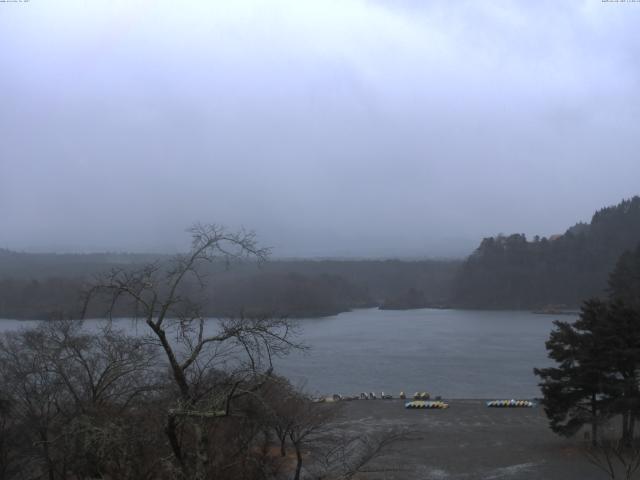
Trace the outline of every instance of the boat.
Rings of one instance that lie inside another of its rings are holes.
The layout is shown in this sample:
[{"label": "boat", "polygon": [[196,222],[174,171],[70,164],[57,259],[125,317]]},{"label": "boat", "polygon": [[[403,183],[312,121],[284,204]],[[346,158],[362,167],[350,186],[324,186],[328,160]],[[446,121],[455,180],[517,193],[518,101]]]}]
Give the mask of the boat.
[{"label": "boat", "polygon": [[413,400],[415,401],[405,402],[405,408],[410,409],[445,409],[449,407],[449,404],[441,401],[433,401]]},{"label": "boat", "polygon": [[488,401],[486,405],[491,408],[532,408],[536,405],[532,402],[527,400],[518,400],[513,399],[509,400],[496,400]]}]

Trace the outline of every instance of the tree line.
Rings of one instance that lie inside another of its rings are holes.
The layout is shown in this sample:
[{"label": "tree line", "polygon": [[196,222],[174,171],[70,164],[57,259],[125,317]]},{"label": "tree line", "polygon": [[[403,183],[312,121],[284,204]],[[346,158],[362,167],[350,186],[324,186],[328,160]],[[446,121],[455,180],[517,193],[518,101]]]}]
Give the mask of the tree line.
[{"label": "tree line", "polygon": [[[324,316],[359,308],[383,305],[398,305],[402,308],[407,306],[405,299],[408,294],[413,295],[412,308],[444,303],[449,299],[451,283],[460,262],[440,260],[406,261],[390,260],[271,260],[258,266],[254,259],[234,259],[232,266],[218,260],[201,267],[208,280],[208,292],[201,302],[208,316],[224,316],[246,314],[266,314],[296,317]],[[81,255],[27,254],[0,250],[0,318],[29,319],[47,319],[62,315],[77,318],[83,306],[78,292],[102,270],[113,268],[134,270],[147,263],[168,264],[171,260],[169,256],[100,254]],[[189,280],[180,285],[184,293],[191,294],[200,289],[196,282]],[[118,313],[123,316],[131,314],[122,304]],[[92,314],[99,315],[101,309],[92,307]]]},{"label": "tree line", "polygon": [[583,299],[595,296],[601,296],[606,293],[608,275],[623,252],[633,249],[640,240],[640,197],[636,196],[613,206],[602,209],[595,213],[589,224],[579,223],[570,228],[561,236],[546,238],[535,237],[531,242],[522,234],[485,238],[475,252],[464,262],[457,275],[452,288],[454,305],[466,308],[494,308],[537,309],[553,306],[560,308],[574,308],[580,305]]},{"label": "tree line", "polygon": [[[577,223],[562,235],[548,238],[535,237],[530,241],[522,234],[486,238],[467,260],[272,260],[258,268],[253,260],[236,260],[230,270],[226,262],[218,261],[203,266],[203,272],[211,279],[203,307],[209,316],[239,315],[244,313],[285,315],[299,317],[330,315],[356,308],[378,306],[391,309],[436,307],[516,309],[577,308],[583,299],[604,294],[607,287],[607,277],[619,256],[640,241],[640,197],[633,197],[614,206],[602,209],[595,213],[590,223]],[[136,269],[147,263],[167,264],[171,258],[165,255],[111,254],[67,255],[17,253],[0,249],[0,318],[43,319],[58,316],[77,316],[82,308],[77,293],[88,280],[107,268]],[[186,281],[181,287],[185,293],[198,291],[198,284]],[[119,314],[126,316],[132,314],[121,304]]]}]

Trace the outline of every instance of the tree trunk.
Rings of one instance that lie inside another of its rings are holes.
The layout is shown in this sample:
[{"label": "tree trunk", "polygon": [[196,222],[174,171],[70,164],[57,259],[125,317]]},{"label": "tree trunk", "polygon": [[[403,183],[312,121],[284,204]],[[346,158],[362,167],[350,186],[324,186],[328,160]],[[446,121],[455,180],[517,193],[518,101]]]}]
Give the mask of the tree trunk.
[{"label": "tree trunk", "polygon": [[165,432],[168,438],[170,446],[174,456],[178,463],[183,474],[184,478],[188,478],[186,465],[184,461],[182,450],[180,442],[178,438],[177,429],[177,424],[175,416],[170,413],[167,419],[167,424],[165,428]]},{"label": "tree trunk", "polygon": [[296,454],[297,462],[294,480],[299,480],[300,478],[301,471],[302,467],[302,460],[303,462],[302,456],[301,449],[300,451],[299,445],[294,443]]},{"label": "tree trunk", "polygon": [[629,413],[625,410],[622,414],[622,435],[621,440],[624,446],[629,446],[630,442],[629,441]]},{"label": "tree trunk", "polygon": [[272,440],[271,442],[272,437],[271,433],[268,429],[264,429],[263,432],[263,440],[261,450],[263,457],[267,457],[269,453],[269,449],[272,444]]},{"label": "tree trunk", "polygon": [[49,480],[55,480],[55,470],[53,461],[51,458],[49,449],[48,432],[45,430],[40,432],[40,436],[42,443],[43,447],[43,451],[47,465],[48,476]]},{"label": "tree trunk", "polygon": [[591,399],[591,412],[592,416],[591,425],[591,437],[592,435],[591,442],[593,447],[597,447],[597,440],[598,430],[597,426],[598,422],[597,413],[597,404],[596,395],[594,392]]},{"label": "tree trunk", "polygon": [[176,357],[172,347],[168,340],[167,341],[166,333],[163,329],[155,325],[151,319],[145,321],[158,338],[169,362],[172,373],[181,393],[181,396],[185,399],[190,399],[190,391],[187,379],[186,378],[184,370],[180,365]]},{"label": "tree trunk", "polygon": [[206,480],[208,467],[208,436],[206,430],[206,425],[202,425],[196,421],[194,423],[194,429],[197,443],[196,450],[196,457],[195,480]]},{"label": "tree trunk", "polygon": [[281,441],[280,446],[280,453],[282,457],[285,457],[286,455],[286,436],[285,438],[284,436],[280,438]]}]

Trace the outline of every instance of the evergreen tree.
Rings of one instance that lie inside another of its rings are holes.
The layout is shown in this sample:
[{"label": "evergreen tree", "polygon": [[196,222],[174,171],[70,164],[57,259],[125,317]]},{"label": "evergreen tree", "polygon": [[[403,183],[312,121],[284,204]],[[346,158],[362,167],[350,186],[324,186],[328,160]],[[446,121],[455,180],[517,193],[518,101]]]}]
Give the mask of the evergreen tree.
[{"label": "evergreen tree", "polygon": [[636,309],[640,309],[640,242],[635,250],[626,252],[621,256],[609,278],[609,289],[610,295],[613,299],[621,301]]},{"label": "evergreen tree", "polygon": [[618,300],[609,301],[606,315],[598,332],[598,338],[602,345],[599,357],[603,363],[607,365],[612,373],[608,383],[609,393],[612,398],[608,407],[611,414],[620,414],[622,421],[622,439],[625,444],[630,444],[634,436],[634,427],[637,419],[640,414],[640,392],[639,385],[640,363],[640,311]]},{"label": "evergreen tree", "polygon": [[610,278],[610,296],[608,301],[594,299],[586,301],[583,305],[579,319],[573,323],[557,322],[546,344],[550,358],[558,362],[556,367],[533,370],[543,380],[540,384],[544,397],[543,404],[553,431],[562,435],[571,436],[586,424],[591,424],[593,444],[597,443],[597,425],[617,414],[622,420],[622,442],[630,444],[634,436],[635,423],[640,414],[640,292],[634,282],[640,275],[640,247],[633,253],[625,253],[619,260]]},{"label": "evergreen tree", "polygon": [[[453,304],[467,308],[498,308],[535,309],[553,306],[560,308],[575,308],[586,298],[606,295],[607,278],[623,251],[636,247],[640,241],[640,197],[636,196],[615,206],[605,208],[595,213],[590,223],[579,223],[570,228],[562,235],[554,235],[529,242],[523,234],[505,235],[484,239],[474,253],[466,259],[454,281],[453,288]],[[630,280],[628,272],[620,270],[620,279],[611,279],[619,290],[633,289],[636,299],[640,281],[640,276]],[[640,252],[628,256],[640,264]],[[636,264],[635,271],[640,271]]]},{"label": "evergreen tree", "polygon": [[558,363],[558,367],[534,369],[535,374],[541,377],[542,381],[540,385],[544,396],[543,405],[550,422],[550,427],[554,432],[564,436],[572,436],[586,424],[591,424],[592,442],[596,444],[598,436],[598,425],[606,417],[610,400],[608,393],[613,389],[610,385],[611,375],[609,366],[603,359],[603,346],[598,337],[598,325],[606,316],[607,304],[598,300],[589,300],[583,305],[580,319],[573,323],[554,321],[556,327],[546,344],[550,357]]}]

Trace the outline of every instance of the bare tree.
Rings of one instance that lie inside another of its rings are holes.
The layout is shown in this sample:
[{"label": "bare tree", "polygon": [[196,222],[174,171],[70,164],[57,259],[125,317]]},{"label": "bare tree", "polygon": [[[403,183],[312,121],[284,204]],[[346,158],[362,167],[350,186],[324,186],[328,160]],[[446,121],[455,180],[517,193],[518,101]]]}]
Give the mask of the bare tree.
[{"label": "bare tree", "polygon": [[287,453],[286,447],[290,432],[297,420],[297,412],[300,401],[305,398],[294,388],[287,379],[278,376],[274,376],[263,386],[262,393],[262,416],[267,419],[268,427],[275,435],[278,440],[280,457],[286,457]]},{"label": "bare tree", "polygon": [[104,459],[92,446],[95,436],[115,422],[135,403],[146,401],[148,393],[158,391],[152,376],[153,349],[143,339],[130,337],[106,327],[98,334],[83,333],[80,323],[69,321],[51,321],[34,329],[8,333],[0,339],[0,383],[7,396],[12,420],[20,428],[14,428],[8,441],[21,447],[22,469],[26,478],[45,476],[51,480],[98,471],[104,466]]},{"label": "bare tree", "polygon": [[[175,405],[167,413],[166,433],[175,460],[185,478],[204,479],[209,469],[209,437],[206,421],[230,415],[232,401],[240,396],[249,395],[259,387],[259,379],[268,377],[272,370],[272,359],[298,346],[292,339],[291,324],[284,319],[263,318],[239,318],[207,323],[203,303],[207,282],[203,266],[217,259],[230,260],[249,257],[262,262],[268,256],[269,250],[258,247],[253,232],[230,233],[221,226],[196,224],[190,231],[192,238],[191,250],[186,254],[174,257],[168,267],[152,263],[136,269],[116,269],[88,286],[84,312],[93,298],[100,296],[108,302],[107,315],[111,316],[119,305],[129,306],[148,328],[149,336],[163,351],[177,393]],[[183,432],[187,426],[192,430],[194,442],[190,442]],[[224,370],[223,381],[211,374]]]},{"label": "bare tree", "polygon": [[294,480],[299,480],[302,472],[304,449],[312,446],[314,442],[319,440],[323,434],[328,431],[330,421],[337,415],[337,410],[338,404],[321,404],[315,403],[301,395],[289,398],[286,407],[290,413],[291,421],[288,430],[288,434],[296,455],[296,467],[294,476]]},{"label": "bare tree", "polygon": [[636,478],[636,474],[640,468],[640,445],[636,439],[630,443],[628,439],[620,439],[616,440],[603,438],[595,445],[586,446],[584,452],[589,462],[607,475],[611,480],[622,479],[629,480]]},{"label": "bare tree", "polygon": [[19,445],[16,444],[17,436],[17,430],[19,426],[13,413],[13,407],[11,399],[5,393],[5,386],[0,383],[0,480],[7,480],[14,477],[21,469],[21,465],[19,451]]},{"label": "bare tree", "polygon": [[328,436],[324,442],[322,455],[318,455],[312,478],[316,480],[332,479],[337,480],[350,480],[361,475],[366,479],[373,473],[396,471],[401,469],[386,464],[378,469],[373,465],[377,459],[384,456],[392,446],[402,441],[410,441],[414,439],[411,431],[400,429],[391,429],[376,432],[353,435],[342,434]]},{"label": "bare tree", "polygon": [[64,422],[63,415],[60,406],[67,403],[68,393],[64,390],[62,380],[55,375],[47,361],[46,356],[41,354],[43,350],[40,332],[32,331],[6,334],[0,342],[0,376],[2,385],[12,404],[12,415],[20,419],[21,429],[11,441],[23,446],[22,453],[24,460],[24,467],[27,472],[41,472],[50,480],[61,477],[60,464],[56,460],[57,455],[55,441],[60,424]]},{"label": "bare tree", "polygon": [[386,454],[391,446],[400,441],[414,440],[411,432],[407,430],[394,429],[361,434],[345,434],[339,427],[340,412],[345,405],[341,403],[314,403],[302,392],[291,385],[287,379],[275,376],[263,385],[260,393],[259,414],[265,424],[274,432],[278,442],[279,455],[285,465],[290,465],[290,459],[287,455],[287,444],[290,444],[296,456],[292,466],[294,479],[302,478],[303,474],[308,478],[316,479],[348,480],[360,475],[367,475],[375,472],[394,471],[400,470],[386,464],[381,469],[374,466],[375,460]]}]

